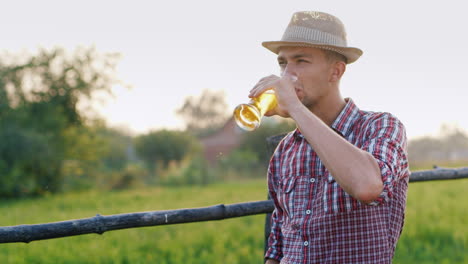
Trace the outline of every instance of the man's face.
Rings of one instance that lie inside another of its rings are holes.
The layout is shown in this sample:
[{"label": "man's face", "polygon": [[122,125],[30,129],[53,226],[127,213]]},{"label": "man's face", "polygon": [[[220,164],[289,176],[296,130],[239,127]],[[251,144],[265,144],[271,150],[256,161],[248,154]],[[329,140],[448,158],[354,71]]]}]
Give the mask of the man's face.
[{"label": "man's face", "polygon": [[332,72],[332,63],[330,63],[321,49],[305,47],[285,47],[280,49],[278,56],[278,62],[281,69],[281,74],[296,76],[298,80],[295,87],[297,95],[300,100],[307,108],[312,109],[321,99],[329,94],[331,90],[330,81],[330,76]]}]

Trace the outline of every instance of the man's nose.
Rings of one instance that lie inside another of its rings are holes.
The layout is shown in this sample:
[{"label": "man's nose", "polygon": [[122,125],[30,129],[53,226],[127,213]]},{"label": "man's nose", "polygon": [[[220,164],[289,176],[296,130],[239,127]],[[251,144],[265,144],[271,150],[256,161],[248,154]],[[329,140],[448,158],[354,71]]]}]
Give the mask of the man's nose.
[{"label": "man's nose", "polygon": [[297,77],[297,72],[295,70],[294,66],[293,66],[290,64],[288,64],[283,70],[281,73],[281,76],[286,76]]}]

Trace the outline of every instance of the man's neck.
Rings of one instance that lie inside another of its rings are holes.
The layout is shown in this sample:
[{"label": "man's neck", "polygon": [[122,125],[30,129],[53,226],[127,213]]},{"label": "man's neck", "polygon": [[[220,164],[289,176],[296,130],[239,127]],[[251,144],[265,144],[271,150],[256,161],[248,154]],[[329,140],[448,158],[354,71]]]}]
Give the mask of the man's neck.
[{"label": "man's neck", "polygon": [[320,103],[313,107],[313,109],[309,109],[313,113],[325,123],[329,126],[331,126],[346,105],[346,101],[342,98],[340,94],[335,95],[327,97],[321,99]]}]

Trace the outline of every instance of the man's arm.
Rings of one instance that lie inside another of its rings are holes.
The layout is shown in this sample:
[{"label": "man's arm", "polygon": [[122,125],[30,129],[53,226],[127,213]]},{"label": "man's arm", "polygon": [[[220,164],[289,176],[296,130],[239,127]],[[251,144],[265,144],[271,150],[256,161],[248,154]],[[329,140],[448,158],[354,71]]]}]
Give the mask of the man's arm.
[{"label": "man's arm", "polygon": [[369,203],[378,198],[384,188],[379,166],[375,158],[369,153],[355,146],[343,138],[329,127],[321,120],[300,103],[297,106],[290,109],[289,114],[295,120],[298,127],[308,142],[314,149],[322,161],[325,166],[330,172],[341,188],[356,199],[365,203]]},{"label": "man's arm", "polygon": [[377,161],[370,153],[360,149],[347,141],[335,132],[319,118],[302,104],[295,91],[293,81],[288,75],[281,78],[272,75],[261,80],[252,90],[250,96],[255,97],[268,88],[274,88],[278,101],[278,106],[273,112],[266,115],[276,114],[285,117],[290,117],[295,120],[298,127],[308,142],[314,149],[326,167],[331,173],[341,188],[356,199],[365,203],[370,203],[379,197],[383,190],[383,182],[380,169]]},{"label": "man's arm", "polygon": [[374,115],[365,129],[366,139],[361,148],[354,146],[339,135],[309,111],[299,110],[298,113],[292,112],[300,130],[317,153],[338,184],[350,195],[364,203],[372,205],[377,205],[387,201],[391,196],[395,185],[398,180],[409,175],[407,156],[407,142],[405,129],[402,123],[395,117],[388,113],[382,113]]}]

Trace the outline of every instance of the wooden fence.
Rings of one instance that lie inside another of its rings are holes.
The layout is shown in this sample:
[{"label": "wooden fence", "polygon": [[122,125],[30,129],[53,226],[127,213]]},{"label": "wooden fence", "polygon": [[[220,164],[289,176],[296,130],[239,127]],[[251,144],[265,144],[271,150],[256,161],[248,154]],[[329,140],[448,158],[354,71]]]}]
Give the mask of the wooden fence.
[{"label": "wooden fence", "polygon": [[[274,203],[270,200],[242,203],[227,205],[216,205],[208,207],[198,208],[130,213],[105,216],[99,215],[89,218],[64,221],[41,224],[23,225],[0,227],[0,243],[8,243],[23,242],[28,243],[32,241],[64,237],[94,233],[98,234],[102,234],[107,231],[131,228],[175,224],[195,222],[216,220],[260,214],[267,214],[265,224],[265,240],[270,232],[270,215],[274,208]],[[414,182],[441,180],[447,180],[468,178],[468,167],[451,169],[445,168],[436,168],[432,170],[422,171],[418,171],[411,173],[409,181]],[[279,141],[280,137],[272,137],[268,139],[270,152],[272,152]]]}]

